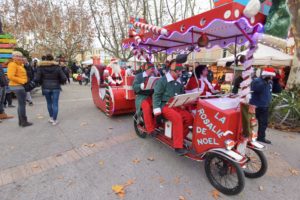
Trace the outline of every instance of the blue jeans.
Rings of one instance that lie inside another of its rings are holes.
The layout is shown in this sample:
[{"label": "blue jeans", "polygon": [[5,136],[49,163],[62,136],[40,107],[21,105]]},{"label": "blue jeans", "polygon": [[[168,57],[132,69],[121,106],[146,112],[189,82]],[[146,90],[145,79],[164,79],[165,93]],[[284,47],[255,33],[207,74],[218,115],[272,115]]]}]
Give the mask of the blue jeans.
[{"label": "blue jeans", "polygon": [[18,102],[18,110],[19,124],[21,124],[25,122],[27,122],[26,109],[26,94],[25,90],[23,86],[10,86],[11,89],[15,94],[17,98]]},{"label": "blue jeans", "polygon": [[42,92],[45,97],[47,102],[47,106],[49,114],[50,117],[54,119],[52,120],[56,120],[57,118],[59,108],[58,104],[60,92],[60,89],[52,89],[54,90],[47,89],[43,89],[43,91]]}]

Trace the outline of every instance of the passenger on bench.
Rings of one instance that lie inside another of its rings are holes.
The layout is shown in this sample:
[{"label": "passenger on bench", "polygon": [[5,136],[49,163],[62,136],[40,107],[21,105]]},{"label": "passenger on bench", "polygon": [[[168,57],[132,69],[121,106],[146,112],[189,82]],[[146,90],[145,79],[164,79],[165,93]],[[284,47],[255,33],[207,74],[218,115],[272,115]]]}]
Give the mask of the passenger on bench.
[{"label": "passenger on bench", "polygon": [[[191,78],[189,80],[186,86],[186,93],[199,92],[197,91],[201,92],[201,96],[211,96],[211,95],[219,93],[219,91],[214,88],[207,78],[208,74],[208,69],[206,65],[198,65],[195,70],[196,74],[193,74]],[[198,78],[198,83],[197,81]],[[199,87],[198,85],[199,83]]]},{"label": "passenger on bench", "polygon": [[149,78],[149,77],[154,76],[155,72],[155,68],[153,64],[148,62],[144,66],[143,72],[141,72],[135,76],[135,78],[133,84],[133,89],[136,94],[135,104],[136,106],[136,112],[138,116],[138,119],[141,114],[141,111],[143,111],[143,116],[145,124],[146,131],[150,134],[155,134],[155,124],[152,112],[152,100],[151,96],[153,93],[153,89],[147,90],[145,90],[146,84]]},{"label": "passenger on bench", "polygon": [[177,64],[175,59],[170,62],[169,67],[169,71],[159,80],[157,82],[154,88],[153,101],[154,115],[157,116],[161,115],[168,120],[172,122],[172,129],[173,145],[177,154],[180,155],[186,155],[187,151],[183,146],[183,139],[187,136],[188,132],[188,127],[193,124],[193,118],[192,114],[185,110],[181,108],[169,108],[166,104],[171,98],[177,95],[184,93],[184,87],[180,80],[181,73],[183,68],[181,64]]}]

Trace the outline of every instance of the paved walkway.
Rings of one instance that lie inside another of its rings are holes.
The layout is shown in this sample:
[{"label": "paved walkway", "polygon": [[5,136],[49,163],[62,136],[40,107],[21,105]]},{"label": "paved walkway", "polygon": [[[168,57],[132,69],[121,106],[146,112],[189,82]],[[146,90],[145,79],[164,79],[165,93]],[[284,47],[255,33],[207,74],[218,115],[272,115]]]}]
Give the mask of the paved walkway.
[{"label": "paved walkway", "polygon": [[[16,118],[0,123],[0,200],[51,200],[66,199],[79,200],[83,199],[92,200],[109,200],[120,199],[112,190],[112,186],[117,184],[134,183],[125,188],[125,199],[134,200],[154,200],[158,199],[177,200],[182,196],[187,200],[214,199],[213,194],[214,189],[207,180],[203,164],[178,156],[170,149],[152,139],[141,139],[136,137],[133,129],[132,115],[127,115],[110,119],[94,107],[92,100],[89,86],[80,86],[75,83],[64,87],[61,95],[59,119],[60,125],[53,127],[48,122],[45,100],[39,92],[34,95],[34,107],[28,107],[28,118],[34,122],[34,126],[26,128],[18,128]],[[221,194],[219,199],[279,199],[300,200],[300,194],[299,190],[300,180],[299,172],[300,166],[300,158],[298,153],[300,149],[300,134],[292,133],[284,133],[270,129],[268,134],[273,141],[273,145],[268,146],[267,154],[269,165],[268,173],[260,179],[246,179],[246,186],[244,192],[234,197],[228,197]],[[10,114],[16,114],[16,109],[11,108],[6,110]]]}]

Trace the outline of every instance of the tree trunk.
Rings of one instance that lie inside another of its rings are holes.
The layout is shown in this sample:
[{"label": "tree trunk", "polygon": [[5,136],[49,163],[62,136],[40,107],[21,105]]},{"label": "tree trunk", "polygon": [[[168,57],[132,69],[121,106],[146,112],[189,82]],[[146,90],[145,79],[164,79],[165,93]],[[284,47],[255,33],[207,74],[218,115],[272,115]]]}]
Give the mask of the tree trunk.
[{"label": "tree trunk", "polygon": [[293,65],[291,68],[291,69],[287,85],[288,88],[291,88],[296,85],[299,86],[300,84],[300,78],[299,80],[300,74],[300,27],[300,1],[298,0],[288,0],[288,4],[292,19],[292,24],[291,29],[293,36],[294,34],[295,46],[295,54],[294,58]]}]

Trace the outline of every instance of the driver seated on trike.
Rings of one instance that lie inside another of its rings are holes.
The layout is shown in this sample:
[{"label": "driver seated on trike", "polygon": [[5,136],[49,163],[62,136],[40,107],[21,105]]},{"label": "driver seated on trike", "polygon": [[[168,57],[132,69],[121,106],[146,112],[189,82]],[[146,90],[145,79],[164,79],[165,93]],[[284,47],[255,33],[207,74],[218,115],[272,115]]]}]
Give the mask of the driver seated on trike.
[{"label": "driver seated on trike", "polygon": [[188,127],[193,125],[193,115],[183,108],[175,107],[177,108],[170,108],[165,104],[173,97],[184,93],[184,85],[181,83],[180,78],[183,69],[182,64],[177,64],[175,59],[170,62],[169,67],[169,71],[163,77],[159,79],[155,85],[154,89],[153,100],[153,112],[156,117],[162,114],[163,117],[172,122],[172,130],[173,146],[175,150],[178,155],[186,155],[187,151],[183,146],[183,140],[187,135],[189,131]]},{"label": "driver seated on trike", "polygon": [[154,76],[155,74],[155,68],[153,64],[149,62],[144,65],[142,69],[143,71],[136,75],[133,84],[133,89],[136,95],[135,102],[137,118],[141,115],[141,111],[143,111],[143,120],[144,118],[146,132],[150,134],[154,134],[155,132],[155,123],[152,112],[152,100],[151,96],[153,93],[153,89],[145,89],[146,85],[147,82],[149,78]]}]

